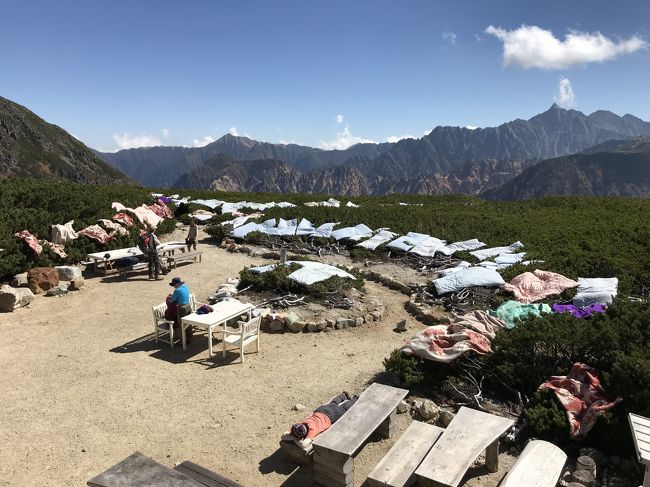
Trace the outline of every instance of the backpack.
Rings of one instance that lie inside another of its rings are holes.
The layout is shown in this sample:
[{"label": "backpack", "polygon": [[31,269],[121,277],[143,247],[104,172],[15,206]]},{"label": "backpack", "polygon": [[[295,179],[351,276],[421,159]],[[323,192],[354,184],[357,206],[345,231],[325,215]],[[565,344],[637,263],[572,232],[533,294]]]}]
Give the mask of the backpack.
[{"label": "backpack", "polygon": [[137,245],[140,250],[145,254],[148,254],[150,250],[151,239],[151,235],[149,233],[145,233],[139,236]]}]

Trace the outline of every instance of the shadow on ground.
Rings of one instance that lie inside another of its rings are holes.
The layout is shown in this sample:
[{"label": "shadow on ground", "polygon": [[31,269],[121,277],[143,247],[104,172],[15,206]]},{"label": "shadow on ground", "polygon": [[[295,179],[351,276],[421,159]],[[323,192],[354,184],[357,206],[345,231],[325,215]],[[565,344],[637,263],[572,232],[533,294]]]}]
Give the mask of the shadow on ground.
[{"label": "shadow on ground", "polygon": [[274,472],[278,474],[288,476],[285,481],[281,484],[281,487],[303,487],[312,485],[313,480],[313,470],[311,465],[307,466],[299,466],[295,463],[286,459],[279,448],[270,456],[261,460],[259,464],[259,471],[263,474],[268,474]]}]

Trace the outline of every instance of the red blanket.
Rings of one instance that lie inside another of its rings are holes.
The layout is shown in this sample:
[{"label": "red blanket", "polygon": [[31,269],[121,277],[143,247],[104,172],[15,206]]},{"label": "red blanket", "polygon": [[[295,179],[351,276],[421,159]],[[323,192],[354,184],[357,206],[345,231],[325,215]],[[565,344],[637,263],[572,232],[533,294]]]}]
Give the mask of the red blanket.
[{"label": "red blanket", "polygon": [[612,408],[623,399],[619,398],[613,401],[608,400],[598,378],[597,371],[593,368],[581,363],[575,363],[567,376],[552,376],[550,380],[540,386],[540,389],[545,388],[553,390],[565,409],[570,426],[570,437],[575,440],[582,440],[594,425],[598,416]]}]

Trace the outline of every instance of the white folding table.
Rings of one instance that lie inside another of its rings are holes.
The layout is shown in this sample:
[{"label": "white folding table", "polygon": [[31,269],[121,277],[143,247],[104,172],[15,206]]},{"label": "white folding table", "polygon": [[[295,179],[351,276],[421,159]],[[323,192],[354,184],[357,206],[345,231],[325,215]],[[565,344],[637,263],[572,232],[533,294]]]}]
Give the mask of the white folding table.
[{"label": "white folding table", "polygon": [[198,315],[200,314],[193,313],[181,318],[181,333],[183,350],[186,350],[186,336],[185,331],[188,326],[196,326],[207,330],[208,334],[208,353],[209,357],[213,357],[212,338],[213,333],[219,332],[218,327],[222,324],[225,331],[227,321],[246,313],[249,320],[251,317],[251,311],[253,307],[251,303],[243,303],[235,299],[222,301],[212,306],[214,312]]}]

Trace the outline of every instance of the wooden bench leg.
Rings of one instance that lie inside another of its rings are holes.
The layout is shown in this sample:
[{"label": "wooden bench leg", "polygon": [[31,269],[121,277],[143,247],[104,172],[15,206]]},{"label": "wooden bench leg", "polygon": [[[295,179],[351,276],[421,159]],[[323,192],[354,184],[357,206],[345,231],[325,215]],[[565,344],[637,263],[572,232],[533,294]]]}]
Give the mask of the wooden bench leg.
[{"label": "wooden bench leg", "polygon": [[643,487],[650,487],[650,465],[647,465],[645,471],[644,479],[643,483]]},{"label": "wooden bench leg", "polygon": [[397,410],[395,409],[381,425],[377,429],[375,433],[381,438],[387,439],[390,438],[394,430],[395,425],[397,420]]},{"label": "wooden bench leg", "polygon": [[322,452],[315,450],[313,455],[314,467],[314,484],[325,487],[353,487],[353,457],[343,455],[339,455],[334,452]]},{"label": "wooden bench leg", "polygon": [[485,461],[486,467],[489,472],[493,473],[498,471],[498,466],[499,444],[499,440],[498,438],[485,450]]}]

